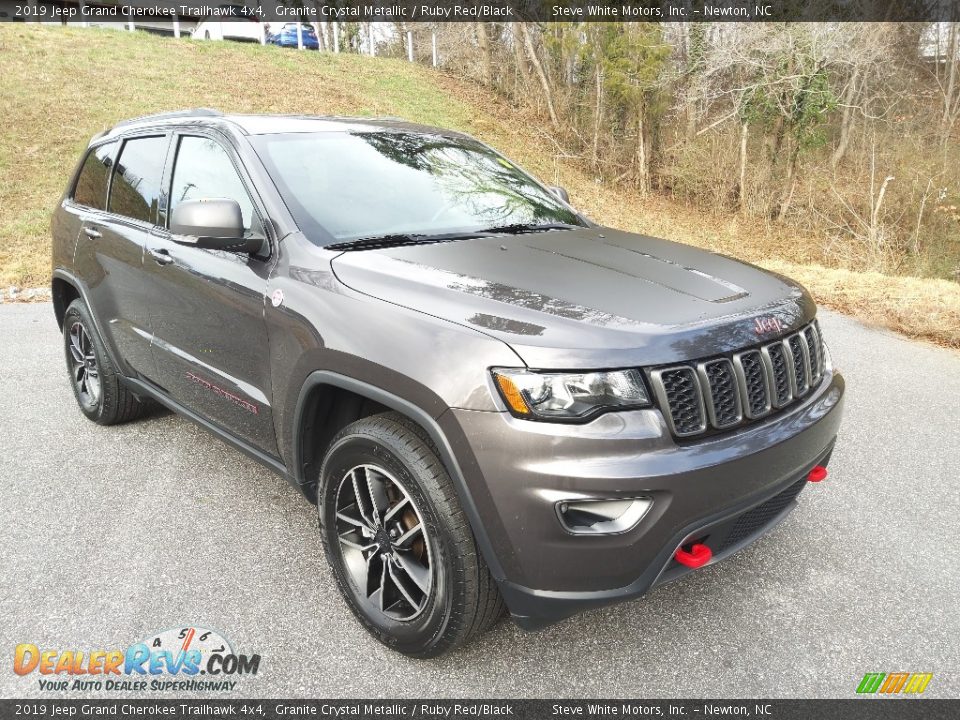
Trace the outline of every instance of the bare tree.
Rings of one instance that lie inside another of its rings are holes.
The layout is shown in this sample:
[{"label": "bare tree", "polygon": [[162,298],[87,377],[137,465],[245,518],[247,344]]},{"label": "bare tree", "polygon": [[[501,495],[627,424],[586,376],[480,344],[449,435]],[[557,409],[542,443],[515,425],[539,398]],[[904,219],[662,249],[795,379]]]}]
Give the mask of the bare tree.
[{"label": "bare tree", "polygon": [[[938,35],[945,35],[942,55],[939,46],[936,61],[938,82],[942,96],[943,110],[940,123],[942,142],[946,143],[960,115],[960,62],[960,23],[953,22],[944,24],[938,28]],[[943,70],[939,70],[942,62]]]},{"label": "bare tree", "polygon": [[481,69],[482,72],[481,77],[483,83],[489,86],[492,82],[492,68],[490,43],[485,22],[478,22],[474,24],[476,33],[478,47],[480,51]]},{"label": "bare tree", "polygon": [[559,126],[559,122],[553,99],[553,92],[543,66],[537,55],[537,52],[526,23],[516,23],[515,25],[519,28],[529,60],[534,69],[541,86],[544,98],[553,127]]}]

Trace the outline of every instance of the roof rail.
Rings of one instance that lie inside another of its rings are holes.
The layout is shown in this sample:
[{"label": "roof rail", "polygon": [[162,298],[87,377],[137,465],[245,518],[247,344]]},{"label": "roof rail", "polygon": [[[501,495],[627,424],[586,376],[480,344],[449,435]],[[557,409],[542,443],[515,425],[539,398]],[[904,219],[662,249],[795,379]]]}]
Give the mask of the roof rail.
[{"label": "roof rail", "polygon": [[410,123],[409,119],[397,116],[369,115],[294,115],[291,117],[301,117],[311,119],[316,119],[336,121],[356,121],[371,122],[384,121]]},{"label": "roof rail", "polygon": [[189,109],[152,114],[125,120],[116,123],[113,127],[121,127],[145,121],[163,120],[186,117],[216,117],[223,116],[223,112],[209,108],[194,108]]}]

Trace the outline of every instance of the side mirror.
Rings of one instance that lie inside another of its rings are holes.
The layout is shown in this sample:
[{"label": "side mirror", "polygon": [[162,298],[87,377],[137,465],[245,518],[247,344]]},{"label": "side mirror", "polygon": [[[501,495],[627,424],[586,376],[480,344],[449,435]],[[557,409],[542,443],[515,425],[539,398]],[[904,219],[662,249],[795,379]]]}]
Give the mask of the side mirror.
[{"label": "side mirror", "polygon": [[170,223],[170,230],[174,237],[175,242],[200,248],[252,253],[260,250],[263,239],[246,237],[241,209],[238,203],[231,199],[202,199],[181,201],[173,210]]},{"label": "side mirror", "polygon": [[564,202],[568,204],[570,203],[568,192],[562,187],[556,186],[548,186],[548,190]]}]

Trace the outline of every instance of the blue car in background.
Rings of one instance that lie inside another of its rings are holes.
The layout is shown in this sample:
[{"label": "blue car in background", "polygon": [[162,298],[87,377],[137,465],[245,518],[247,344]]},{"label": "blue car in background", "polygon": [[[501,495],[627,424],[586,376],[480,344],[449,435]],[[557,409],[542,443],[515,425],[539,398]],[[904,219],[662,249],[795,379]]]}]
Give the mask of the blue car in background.
[{"label": "blue car in background", "polygon": [[[298,48],[297,23],[285,23],[277,32],[271,32],[267,35],[266,42],[272,44],[282,47]],[[305,49],[319,50],[319,41],[313,26],[308,23],[301,23],[302,44]]]}]

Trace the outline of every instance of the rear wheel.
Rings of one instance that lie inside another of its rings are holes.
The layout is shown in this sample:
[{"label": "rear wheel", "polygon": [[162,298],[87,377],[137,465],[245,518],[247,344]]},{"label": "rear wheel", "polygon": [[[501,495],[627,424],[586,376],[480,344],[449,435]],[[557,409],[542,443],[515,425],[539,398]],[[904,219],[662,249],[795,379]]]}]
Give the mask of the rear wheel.
[{"label": "rear wheel", "polygon": [[449,477],[422,429],[402,416],[390,413],[359,420],[340,432],[331,445],[321,471],[318,501],[324,547],[340,588],[352,611],[374,637],[393,649],[415,657],[434,657],[459,645],[490,627],[503,614],[503,605],[495,583],[480,554]]},{"label": "rear wheel", "polygon": [[64,314],[63,329],[65,356],[73,390],[81,411],[90,419],[102,425],[110,425],[135,419],[142,411],[143,405],[123,383],[122,378],[113,365],[98,335],[88,309],[81,299],[75,299]]}]

